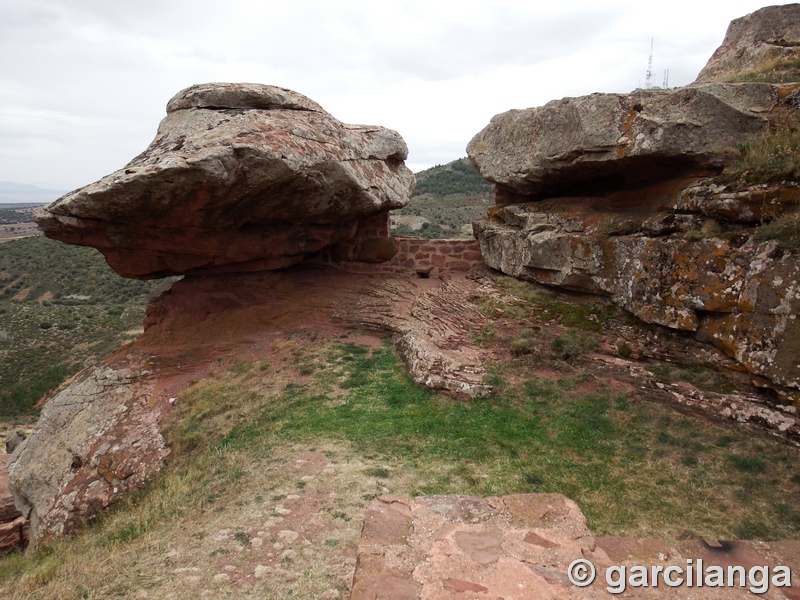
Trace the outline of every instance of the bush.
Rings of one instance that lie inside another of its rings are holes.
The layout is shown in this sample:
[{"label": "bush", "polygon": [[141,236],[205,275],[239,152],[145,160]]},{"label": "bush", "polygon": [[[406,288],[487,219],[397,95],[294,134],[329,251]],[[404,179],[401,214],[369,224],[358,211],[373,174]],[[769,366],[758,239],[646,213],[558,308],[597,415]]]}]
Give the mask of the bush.
[{"label": "bush", "polygon": [[599,345],[593,337],[575,330],[566,330],[563,335],[553,340],[552,345],[552,349],[560,353],[565,360],[575,356],[578,356],[597,349]]},{"label": "bush", "polygon": [[781,248],[788,250],[794,250],[800,248],[800,213],[790,213],[783,216],[770,223],[764,225],[755,231],[754,238],[758,241],[776,240]]}]

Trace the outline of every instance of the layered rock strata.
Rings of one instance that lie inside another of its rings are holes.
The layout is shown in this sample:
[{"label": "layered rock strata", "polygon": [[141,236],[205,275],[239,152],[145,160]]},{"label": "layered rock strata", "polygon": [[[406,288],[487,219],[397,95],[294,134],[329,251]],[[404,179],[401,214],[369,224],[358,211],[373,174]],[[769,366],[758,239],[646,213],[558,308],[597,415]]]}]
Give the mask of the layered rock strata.
[{"label": "layered rock strata", "polygon": [[115,271],[128,278],[152,278],[175,274],[267,270],[289,266],[326,247],[358,235],[360,221],[375,220],[379,214],[388,223],[387,210],[404,207],[414,186],[414,175],[404,166],[408,148],[398,133],[379,126],[347,125],[337,120],[309,98],[290,90],[267,85],[218,83],[191,86],[172,98],[152,144],[122,169],[94,183],[67,194],[38,213],[36,220],[47,236],[66,242],[98,248]]},{"label": "layered rock strata", "polygon": [[[509,111],[497,116],[468,143],[469,157],[484,177],[496,184],[496,207],[473,226],[486,264],[507,274],[553,286],[610,297],[618,305],[643,321],[690,333],[697,339],[714,345],[736,361],[735,368],[751,374],[754,384],[774,388],[784,401],[800,402],[800,330],[796,318],[800,308],[800,263],[796,253],[754,234],[762,224],[797,210],[800,205],[800,188],[795,180],[735,189],[716,184],[713,178],[741,155],[736,148],[757,144],[777,126],[775,122],[796,123],[800,98],[800,84],[736,83],[706,83],[670,90],[638,90],[629,94],[599,94],[550,102],[543,107]],[[793,40],[800,29],[799,5],[765,9],[734,23],[724,44],[699,80],[717,79],[716,75],[765,58],[759,45],[763,38]],[[744,60],[742,47],[752,49],[751,58]]]},{"label": "layered rock strata", "polygon": [[410,268],[401,274],[392,272],[354,273],[317,265],[273,272],[224,274],[187,278],[176,283],[148,308],[144,335],[84,372],[44,405],[37,427],[15,452],[9,464],[10,487],[17,506],[30,521],[32,547],[51,537],[76,530],[115,500],[138,489],[161,469],[170,452],[161,433],[160,422],[183,390],[193,382],[207,377],[211,367],[243,360],[274,361],[270,349],[284,345],[288,336],[302,332],[337,339],[352,328],[392,337],[413,378],[419,383],[463,399],[488,394],[492,389],[484,383],[485,365],[494,358],[491,352],[476,347],[468,335],[488,322],[470,301],[480,284],[463,272],[422,279]]},{"label": "layered rock strata", "polygon": [[641,90],[628,94],[599,94],[553,101],[541,107],[508,111],[493,117],[490,123],[469,142],[467,153],[484,178],[497,184],[497,203],[504,204],[535,199],[600,193],[635,187],[673,178],[712,173],[721,170],[726,157],[735,146],[760,140],[769,125],[769,115],[794,88],[764,84],[710,84],[669,90]]},{"label": "layered rock strata", "polygon": [[[474,223],[486,265],[508,274],[537,282],[610,297],[618,305],[645,322],[693,333],[697,339],[713,344],[735,360],[738,367],[754,375],[756,384],[769,385],[792,396],[800,389],[800,366],[797,361],[800,330],[796,316],[800,311],[800,262],[795,254],[781,249],[776,241],[757,242],[752,236],[752,228],[745,223],[718,230],[719,222],[704,216],[702,212],[738,214],[749,220],[754,209],[747,204],[752,197],[773,198],[776,203],[765,202],[757,212],[790,210],[800,199],[800,187],[754,188],[748,193],[731,194],[708,186],[690,186],[671,197],[670,186],[661,185],[599,198],[562,198],[493,209],[491,217]],[[694,214],[685,210],[703,196],[705,207]],[[675,212],[664,212],[665,205]]]}]

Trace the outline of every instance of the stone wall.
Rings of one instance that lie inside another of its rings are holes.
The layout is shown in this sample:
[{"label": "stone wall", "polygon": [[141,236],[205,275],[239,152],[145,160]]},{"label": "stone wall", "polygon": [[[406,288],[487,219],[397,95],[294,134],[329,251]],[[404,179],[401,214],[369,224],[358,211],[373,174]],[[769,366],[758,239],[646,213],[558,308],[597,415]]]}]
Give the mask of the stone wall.
[{"label": "stone wall", "polygon": [[468,271],[473,268],[484,265],[478,241],[474,239],[426,239],[410,237],[390,237],[372,236],[380,231],[374,222],[365,224],[364,229],[359,223],[359,231],[354,238],[322,252],[317,260],[326,264],[332,264],[351,271],[373,270],[388,271],[413,271],[422,276],[436,275],[444,271]]}]

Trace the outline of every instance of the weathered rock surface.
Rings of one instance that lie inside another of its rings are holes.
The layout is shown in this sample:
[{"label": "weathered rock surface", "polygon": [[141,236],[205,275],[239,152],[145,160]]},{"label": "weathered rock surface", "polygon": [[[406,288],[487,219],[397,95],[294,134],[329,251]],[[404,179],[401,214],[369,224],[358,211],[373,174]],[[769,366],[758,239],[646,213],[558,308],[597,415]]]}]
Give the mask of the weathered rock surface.
[{"label": "weathered rock surface", "polygon": [[[785,567],[795,572],[799,565],[796,542],[752,542],[684,541],[672,544],[660,540],[593,536],[577,503],[559,494],[523,494],[498,497],[442,496],[414,497],[382,496],[372,501],[366,509],[350,600],[402,600],[418,598],[429,600],[453,600],[461,598],[512,598],[561,599],[608,598],[610,590],[632,598],[680,598],[727,599],[752,597],[745,587],[722,587],[687,585],[683,576],[679,587],[666,585],[662,571],[671,565],[686,571],[687,565],[724,568],[736,564],[748,570],[754,566]],[[596,576],[583,588],[570,581],[570,565],[576,560],[591,561]],[[785,575],[770,588],[772,593],[795,599],[796,589]],[[648,575],[646,586],[631,570],[633,566],[645,567]],[[625,575],[620,580],[618,571],[607,572],[613,566],[625,568]],[[651,578],[656,572],[651,567],[661,568],[657,586]],[[638,581],[638,585],[630,584],[627,575]]]},{"label": "weathered rock surface", "polygon": [[788,5],[766,7],[731,22],[722,45],[714,53],[707,64],[700,72],[695,83],[705,83],[717,81],[725,81],[742,74],[759,70],[775,61],[783,59],[800,59],[800,4],[786,4]]},{"label": "weathered rock surface", "polygon": [[143,369],[134,370],[116,360],[108,360],[80,373],[75,380],[46,404],[34,431],[15,452],[8,464],[10,487],[16,506],[31,522],[31,540],[34,547],[43,539],[77,529],[119,496],[140,489],[148,479],[158,472],[169,452],[158,428],[158,421],[166,404],[157,401]]},{"label": "weathered rock surface", "polygon": [[25,546],[29,538],[30,523],[15,506],[13,497],[8,486],[8,480],[7,463],[10,458],[8,454],[0,454],[0,553],[19,549]]},{"label": "weathered rock surface", "polygon": [[169,452],[158,426],[177,395],[193,381],[207,377],[209,367],[242,354],[251,359],[253,348],[269,348],[286,340],[287,332],[337,331],[335,337],[350,329],[368,329],[392,336],[415,381],[462,398],[484,395],[492,390],[484,384],[485,366],[495,355],[475,346],[468,336],[487,322],[470,301],[480,283],[462,271],[423,280],[410,268],[403,271],[381,271],[378,264],[373,272],[350,273],[331,267],[312,265],[274,272],[234,273],[184,278],[149,306],[145,334],[99,364],[80,373],[73,382],[45,404],[35,430],[16,451],[9,466],[10,486],[20,511],[31,519],[31,542],[34,547],[48,537],[75,530],[116,499],[139,488],[160,469]]},{"label": "weathered rock surface", "polygon": [[550,102],[541,107],[498,114],[468,145],[469,157],[485,178],[496,183],[496,208],[473,226],[486,264],[507,274],[553,286],[610,297],[618,305],[645,322],[688,332],[697,340],[713,344],[736,361],[735,368],[750,373],[757,384],[774,388],[785,402],[800,402],[800,330],[796,325],[800,304],[800,264],[797,253],[782,250],[777,242],[756,241],[755,230],[765,222],[798,209],[800,188],[794,181],[737,189],[716,185],[708,177],[741,155],[732,148],[761,141],[777,120],[795,118],[800,84],[721,83],[729,72],[750,69],[775,56],[767,47],[788,48],[795,53],[800,25],[800,5],[767,8],[732,23],[725,41],[695,85],[671,90],[639,90],[627,95],[599,94]]},{"label": "weathered rock surface", "polygon": [[123,169],[68,194],[41,210],[35,218],[47,236],[66,242],[99,248],[113,268],[125,277],[152,278],[175,274],[279,269],[298,262],[306,256],[357,233],[359,221],[405,205],[414,186],[414,175],[404,166],[408,148],[396,132],[376,126],[342,124],[309,98],[290,90],[266,85],[218,83],[191,86],[171,99],[154,142]]},{"label": "weathered rock surface", "polygon": [[489,125],[472,139],[467,148],[470,159],[484,178],[497,184],[497,203],[505,204],[527,200],[589,193],[596,195],[606,191],[635,187],[663,180],[713,172],[722,168],[726,152],[737,145],[759,140],[768,126],[768,113],[776,107],[779,87],[766,84],[713,84],[666,90],[638,90],[629,94],[599,94],[553,101],[541,107],[508,111],[493,117]]},{"label": "weathered rock surface", "polygon": [[[611,297],[615,303],[643,321],[694,333],[697,339],[711,343],[736,360],[738,367],[771,382],[779,391],[795,394],[800,390],[800,365],[797,360],[799,334],[797,316],[800,311],[800,262],[795,254],[780,249],[775,241],[758,242],[749,235],[750,229],[723,231],[701,214],[662,211],[668,203],[669,186],[655,187],[598,198],[562,198],[493,209],[491,218],[476,222],[474,226],[486,264],[505,273],[544,284]],[[752,210],[746,202],[767,189],[736,194],[714,191],[714,187],[691,186],[672,198],[674,205],[685,208],[699,196],[705,199],[704,212],[729,211],[749,220]],[[787,188],[780,193],[786,198],[797,198],[800,188]],[[769,210],[781,211],[781,204],[774,204]]]}]

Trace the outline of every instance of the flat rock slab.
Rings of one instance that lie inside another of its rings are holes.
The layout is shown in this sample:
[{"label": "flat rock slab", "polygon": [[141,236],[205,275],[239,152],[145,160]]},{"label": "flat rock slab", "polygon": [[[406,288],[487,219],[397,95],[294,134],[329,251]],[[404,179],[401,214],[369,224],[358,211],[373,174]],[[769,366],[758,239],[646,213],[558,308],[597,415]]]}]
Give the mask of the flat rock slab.
[{"label": "flat rock slab", "polygon": [[[485,599],[490,600],[608,598],[606,574],[611,567],[625,567],[627,577],[634,565],[644,566],[652,573],[652,566],[686,568],[689,560],[696,566],[701,559],[705,565],[755,567],[785,565],[795,574],[799,572],[800,542],[739,542],[689,541],[671,545],[660,540],[611,537],[595,538],[587,528],[585,518],[575,502],[559,494],[525,494],[500,497],[479,498],[457,495],[409,498],[392,496],[378,497],[367,507],[350,600],[404,600],[409,599],[450,600]],[[662,578],[657,587],[625,585],[624,598],[732,599],[753,597],[745,587],[667,586]],[[592,561],[596,569],[596,580],[587,587],[576,587],[569,578],[569,566],[577,559]],[[800,598],[800,588],[771,586],[764,598]]]}]

